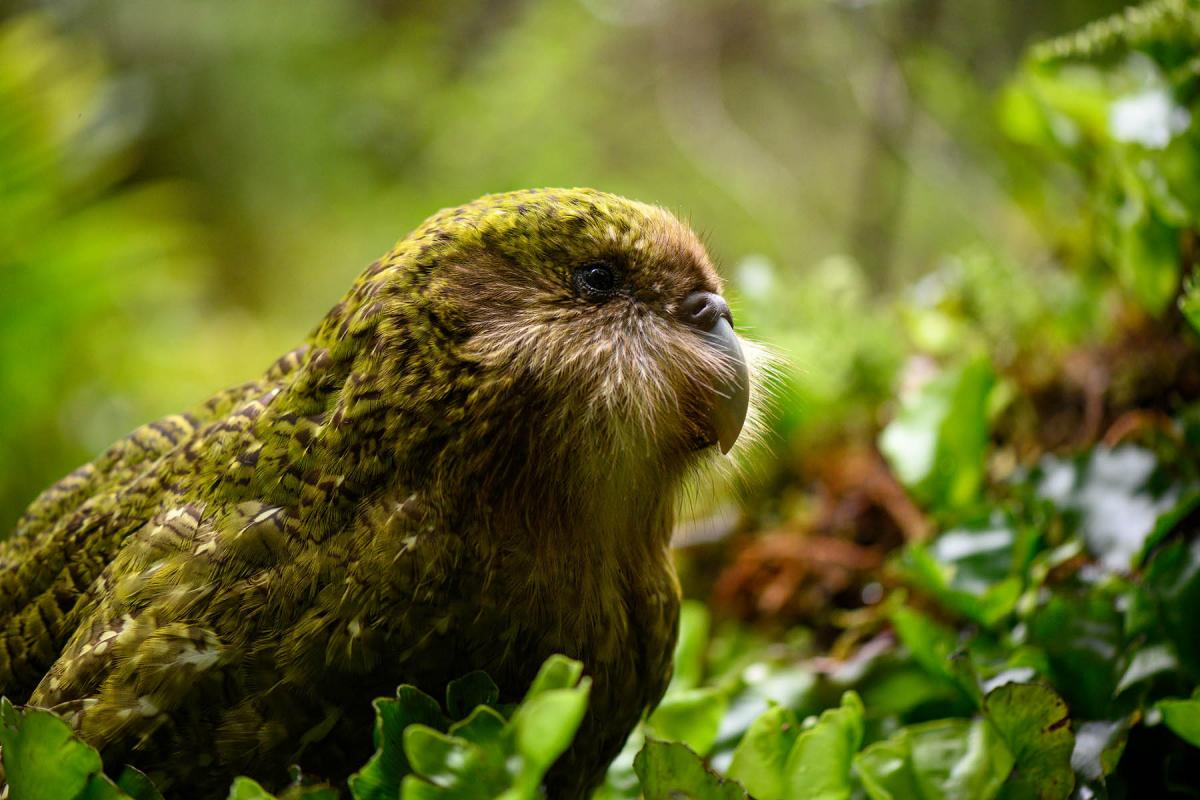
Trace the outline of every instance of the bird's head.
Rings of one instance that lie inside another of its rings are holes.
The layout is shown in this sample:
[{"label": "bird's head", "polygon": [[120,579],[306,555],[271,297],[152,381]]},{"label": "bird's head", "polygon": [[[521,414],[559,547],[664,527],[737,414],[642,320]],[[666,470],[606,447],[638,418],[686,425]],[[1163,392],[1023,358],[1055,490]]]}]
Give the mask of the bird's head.
[{"label": "bird's head", "polygon": [[449,427],[464,433],[454,464],[468,460],[494,480],[509,484],[515,474],[533,475],[537,484],[567,484],[590,496],[638,507],[638,493],[661,493],[663,480],[675,481],[693,465],[728,452],[741,433],[754,399],[747,347],[736,334],[720,280],[702,244],[687,226],[661,208],[588,189],[545,189],[494,195],[435,214],[364,275],[355,291],[361,307],[378,294],[393,343],[386,349],[407,359],[390,395],[428,419],[430,406],[444,406]]}]

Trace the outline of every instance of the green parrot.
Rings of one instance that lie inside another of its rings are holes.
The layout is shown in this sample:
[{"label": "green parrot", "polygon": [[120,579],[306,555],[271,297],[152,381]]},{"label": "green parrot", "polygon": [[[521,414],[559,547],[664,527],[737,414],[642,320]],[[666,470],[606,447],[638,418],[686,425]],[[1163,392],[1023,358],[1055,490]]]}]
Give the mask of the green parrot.
[{"label": "green parrot", "polygon": [[583,798],[598,782],[639,718],[659,701],[669,681],[681,596],[668,548],[680,484],[690,471],[724,458],[749,414],[750,370],[712,263],[692,231],[663,209],[589,189],[542,189],[492,195],[434,215],[364,272],[301,346],[279,358],[260,379],[220,392],[196,409],[145,425],[41,494],[0,547],[0,695],[60,713],[113,766],[129,763],[150,774],[171,797],[221,797],[239,773],[279,787],[291,763],[336,781],[370,757],[371,700],[409,682],[437,695],[449,680],[474,670],[487,670],[508,700],[518,700],[547,656],[558,652],[580,660],[593,680],[589,710],[576,740],[546,777],[550,798]]}]

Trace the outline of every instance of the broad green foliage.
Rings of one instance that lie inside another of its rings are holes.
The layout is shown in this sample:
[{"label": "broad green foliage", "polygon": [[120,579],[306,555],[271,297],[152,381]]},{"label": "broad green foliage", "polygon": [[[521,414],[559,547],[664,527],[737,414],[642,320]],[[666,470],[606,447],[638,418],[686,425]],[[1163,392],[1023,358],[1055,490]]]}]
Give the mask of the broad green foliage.
[{"label": "broad green foliage", "polygon": [[[498,705],[499,691],[484,673],[471,673],[447,686],[446,714],[434,699],[409,685],[399,687],[395,698],[376,699],[375,756],[348,781],[349,796],[356,800],[452,798],[527,800],[538,797],[542,776],[569,745],[582,720],[591,683],[580,663],[557,655],[546,661],[521,703],[514,708]],[[0,776],[6,773],[13,797],[52,800],[162,800],[149,779],[128,767],[115,784],[102,774],[98,752],[73,737],[66,723],[50,712],[31,708],[22,713],[5,700],[0,702]],[[292,785],[276,796],[248,777],[235,779],[228,800],[331,800],[346,793],[327,785],[303,779],[296,771]]]},{"label": "broad green foliage", "polygon": [[739,781],[759,800],[779,800],[786,797],[789,783],[786,778],[789,758],[802,731],[801,721],[794,710],[781,706],[776,706],[761,714],[748,728],[731,761],[728,774]]},{"label": "broad green foliage", "polygon": [[103,774],[100,756],[95,749],[75,738],[67,724],[51,712],[38,709],[17,710],[7,699],[0,698],[0,778],[7,779],[10,797],[32,800],[163,800],[161,795],[146,776],[132,767],[125,767],[116,783]]},{"label": "broad green foliage", "polygon": [[1009,683],[997,687],[986,695],[983,710],[986,718],[1004,741],[1017,768],[1011,774],[999,796],[1008,798],[1041,797],[1063,797],[1069,793],[1075,782],[1070,767],[1075,738],[1071,730],[1067,706],[1057,694],[1045,685]]},{"label": "broad green foliage", "polygon": [[936,509],[958,509],[974,502],[982,485],[987,442],[989,400],[996,380],[987,359],[977,359],[953,371],[937,376],[903,399],[899,413],[880,436],[880,446],[898,477],[927,505]]},{"label": "broad green foliage", "polygon": [[1174,732],[1194,746],[1200,747],[1200,689],[1189,699],[1173,699],[1160,701],[1155,707],[1158,711],[1162,713],[1165,724]]},{"label": "broad green foliage", "polygon": [[66,724],[48,711],[36,710],[20,712],[5,700],[0,702],[0,746],[3,750],[3,763],[12,794],[34,800],[83,797],[90,781],[102,780],[100,755],[94,749],[73,738]]},{"label": "broad green foliage", "polygon": [[634,765],[641,783],[642,796],[647,800],[749,800],[746,791],[734,781],[723,779],[700,760],[697,755],[684,744],[649,739],[635,760]]},{"label": "broad green foliage", "polygon": [[[1059,226],[1069,231],[1080,268],[1092,269],[1098,261],[1113,271],[1124,289],[1150,313],[1161,313],[1177,292],[1186,238],[1200,220],[1200,186],[1194,178],[1200,165],[1200,135],[1194,121],[1197,111],[1193,57],[1200,28],[1200,7],[1190,0],[1159,0],[1038,47],[1005,96],[1000,120],[1011,137],[1042,152],[1047,161],[1070,165],[1087,183],[1087,191],[1075,195],[1076,212]],[[1180,301],[1185,312],[1194,304],[1189,291]]]},{"label": "broad green foliage", "polygon": [[555,656],[545,663],[521,704],[511,711],[497,705],[499,694],[495,684],[483,673],[474,673],[449,684],[446,705],[449,716],[444,716],[434,700],[410,686],[401,686],[395,699],[376,700],[375,757],[348,781],[355,800],[402,797],[406,800],[432,798],[503,797],[507,800],[536,797],[543,774],[571,742],[586,709],[590,679],[581,677],[582,664]]},{"label": "broad green foliage", "polygon": [[946,719],[912,726],[902,730],[885,741],[874,744],[858,756],[855,762],[867,794],[874,800],[898,800],[902,798],[928,798],[932,800],[984,800],[995,797],[1013,765],[1013,760],[992,727],[982,720]]},{"label": "broad green foliage", "polygon": [[[184,199],[175,187],[159,183],[119,186],[131,167],[128,155],[141,126],[135,115],[117,113],[120,106],[138,103],[132,86],[118,87],[96,46],[59,37],[48,20],[33,16],[0,21],[0,272],[5,286],[0,293],[0,396],[4,396],[0,434],[0,536],[4,536],[20,510],[49,480],[93,456],[119,433],[162,411],[141,397],[99,402],[127,377],[140,371],[143,393],[170,383],[165,372],[153,368],[152,341],[177,341],[178,314],[195,290],[195,270],[205,260],[193,225],[184,220]],[[191,382],[174,366],[159,364],[185,384]],[[133,341],[131,330],[139,330],[146,338]]]},{"label": "broad green foliage", "polygon": [[[717,629],[705,670],[696,684],[697,641],[711,625],[694,604],[685,613],[679,657],[689,678],[680,695],[691,698],[708,687],[720,696],[724,713],[712,745],[707,737],[691,748],[656,744],[638,757],[638,774],[685,796],[719,796],[735,779],[750,796],[765,798],[1067,798],[1078,788],[1088,797],[1126,791],[1133,785],[1159,786],[1200,732],[1194,668],[1196,588],[1200,573],[1200,521],[1195,512],[1196,455],[1184,446],[1152,451],[1128,446],[1098,449],[1070,461],[1047,456],[1037,468],[1014,477],[984,522],[967,522],[902,553],[896,563],[912,595],[897,594],[888,602],[895,643],[827,673],[804,659],[805,645],[774,652],[732,630]],[[713,704],[690,702],[672,706],[671,724],[685,741],[694,729],[710,730]],[[1160,736],[1163,729],[1173,732],[1150,764],[1124,752],[1130,737]],[[1065,576],[1054,574],[1085,553],[1095,566]],[[634,788],[611,779],[604,797],[636,797]],[[1190,414],[1178,421],[1189,440]],[[722,784],[705,766],[724,774]]]}]

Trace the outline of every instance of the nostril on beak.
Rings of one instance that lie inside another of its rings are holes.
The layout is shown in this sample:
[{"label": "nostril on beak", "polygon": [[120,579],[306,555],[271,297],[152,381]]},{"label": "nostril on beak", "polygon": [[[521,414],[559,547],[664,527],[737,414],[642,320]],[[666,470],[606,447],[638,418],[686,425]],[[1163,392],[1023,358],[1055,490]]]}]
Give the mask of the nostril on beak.
[{"label": "nostril on beak", "polygon": [[710,331],[720,319],[725,318],[732,326],[732,317],[730,309],[725,299],[717,294],[705,291],[697,291],[689,295],[680,306],[678,313],[681,320],[703,331]]}]

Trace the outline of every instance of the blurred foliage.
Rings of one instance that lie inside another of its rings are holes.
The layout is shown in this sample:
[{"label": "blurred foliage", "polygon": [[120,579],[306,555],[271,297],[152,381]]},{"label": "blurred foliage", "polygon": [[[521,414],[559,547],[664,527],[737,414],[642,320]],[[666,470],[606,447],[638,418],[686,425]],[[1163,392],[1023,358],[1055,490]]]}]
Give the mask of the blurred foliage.
[{"label": "blurred foliage", "polygon": [[[436,207],[524,185],[589,184],[684,210],[724,262],[740,324],[782,355],[771,446],[741,490],[746,512],[730,517],[716,498],[700,498],[678,560],[691,600],[685,605],[671,688],[613,765],[598,798],[1060,798],[1197,797],[1200,724],[1200,242],[1200,2],[1163,0],[1121,11],[1122,3],[995,4],[586,0],[580,2],[304,3],[285,16],[265,2],[207,7],[171,0],[152,14],[114,0],[83,0],[51,8],[32,4],[0,24],[0,260],[9,283],[0,307],[0,508],[13,518],[36,490],[140,421],[189,405],[210,389],[248,377],[301,336],[367,261]],[[541,775],[572,737],[587,699],[578,665],[554,659],[519,708],[496,708],[492,682],[477,673],[455,684],[445,707],[408,686],[376,702],[375,755],[349,782],[352,797],[536,796]],[[101,776],[98,758],[46,713],[1,707],[0,728],[10,782],[62,763],[55,796],[155,796],[142,775]],[[299,776],[280,796],[328,796],[335,790]],[[270,796],[240,778],[230,797]]]},{"label": "blurred foliage", "polygon": [[[124,393],[118,385],[131,385],[140,373],[159,383],[186,371],[167,360],[154,340],[179,342],[177,314],[190,299],[199,262],[195,225],[186,220],[179,193],[164,182],[119,186],[130,167],[130,146],[135,123],[119,111],[123,93],[107,72],[100,50],[64,40],[40,17],[25,17],[0,26],[0,271],[6,287],[0,294],[0,387],[0,507],[11,520],[45,483],[47,470],[88,459],[110,439],[113,421],[127,426]],[[188,346],[178,352],[187,359]]]}]

